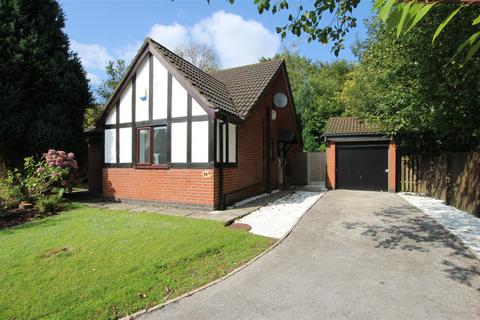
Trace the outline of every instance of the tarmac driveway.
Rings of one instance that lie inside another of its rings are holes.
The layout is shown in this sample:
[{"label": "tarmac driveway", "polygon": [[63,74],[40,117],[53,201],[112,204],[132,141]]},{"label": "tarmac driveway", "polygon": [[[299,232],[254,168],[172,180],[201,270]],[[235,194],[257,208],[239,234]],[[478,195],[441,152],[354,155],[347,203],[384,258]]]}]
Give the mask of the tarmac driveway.
[{"label": "tarmac driveway", "polygon": [[340,190],[326,193],[303,218],[288,238],[272,251],[251,265],[224,281],[192,296],[152,313],[144,315],[143,319],[480,319],[480,262],[445,230],[428,217],[395,194]]}]

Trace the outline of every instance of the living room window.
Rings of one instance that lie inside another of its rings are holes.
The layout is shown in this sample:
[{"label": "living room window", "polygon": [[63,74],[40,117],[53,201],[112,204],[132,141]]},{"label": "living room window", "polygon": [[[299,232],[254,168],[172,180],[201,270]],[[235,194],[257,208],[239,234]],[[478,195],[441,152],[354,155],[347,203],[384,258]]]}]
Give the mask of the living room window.
[{"label": "living room window", "polygon": [[165,166],[167,162],[167,130],[166,126],[159,126],[155,127],[137,128],[137,165],[142,166]]}]

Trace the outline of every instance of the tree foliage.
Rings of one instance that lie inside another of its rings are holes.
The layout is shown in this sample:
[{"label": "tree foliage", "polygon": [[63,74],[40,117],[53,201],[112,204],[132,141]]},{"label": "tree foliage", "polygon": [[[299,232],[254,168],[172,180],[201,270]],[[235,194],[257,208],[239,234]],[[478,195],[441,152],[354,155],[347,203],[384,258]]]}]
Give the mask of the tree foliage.
[{"label": "tree foliage", "polygon": [[205,45],[200,44],[196,43],[190,43],[176,48],[175,53],[184,59],[188,61],[202,70],[206,72],[218,70],[221,64],[220,59],[218,55],[215,50]]},{"label": "tree foliage", "polygon": [[125,60],[119,59],[115,61],[109,61],[105,69],[107,77],[106,78],[95,91],[97,96],[97,102],[87,107],[85,111],[85,116],[84,127],[89,129],[95,127],[95,125],[102,113],[106,104],[115,91],[126,72]]},{"label": "tree foliage", "polygon": [[[315,0],[304,3],[287,0],[253,0],[260,15],[268,11],[274,14],[285,11],[288,20],[280,25],[275,29],[284,39],[288,32],[298,37],[305,33],[309,42],[316,41],[324,44],[332,42],[332,52],[337,56],[344,47],[343,43],[346,35],[349,31],[357,26],[357,20],[354,13],[361,0]],[[436,29],[431,32],[434,40],[450,21],[450,20],[466,7],[475,5],[476,0],[455,0],[451,1],[437,0],[430,1],[420,0],[376,0],[374,4],[374,10],[378,13],[378,17],[390,27],[397,29],[397,36],[407,33],[415,27],[429,12],[432,8],[440,6],[449,8],[451,16],[447,15],[443,21],[439,21]],[[464,60],[469,60],[480,48],[480,15],[471,17],[471,24],[478,27],[469,36],[467,40],[455,44],[458,49],[454,56],[464,50],[468,50]],[[226,0],[232,5],[236,0]]]},{"label": "tree foliage", "polygon": [[124,59],[118,59],[114,61],[109,61],[107,65],[105,66],[106,78],[102,83],[96,90],[96,94],[98,95],[97,104],[101,105],[105,105],[113,94],[126,72],[126,67]]},{"label": "tree foliage", "polygon": [[[456,15],[462,15],[464,10],[466,10],[473,5],[473,1],[466,0],[453,2],[441,1],[432,2],[420,1],[408,1],[400,2],[396,0],[376,0],[374,6],[374,10],[378,10],[378,17],[386,24],[388,29],[396,29],[397,38],[411,31],[420,21],[426,17],[432,8],[440,6],[448,8],[449,13],[438,25],[433,34],[432,43],[436,40],[440,34],[449,24]],[[467,40],[459,44],[457,51],[455,53],[454,58],[464,51],[466,51],[464,59],[465,62],[469,61],[477,52],[480,48],[480,15],[471,17],[471,26],[476,26]]]},{"label": "tree foliage", "polygon": [[37,1],[19,0],[2,0],[0,4],[0,32],[1,36],[0,55],[0,148],[3,158],[11,165],[19,164],[26,155],[36,154],[40,155],[45,150],[53,147],[70,149],[81,155],[85,147],[82,127],[85,107],[90,103],[91,97],[87,79],[78,57],[70,51],[68,39],[64,31],[64,15],[58,3],[52,0]]},{"label": "tree foliage", "polygon": [[384,130],[397,138],[403,151],[428,152],[451,150],[467,150],[477,147],[480,143],[480,113],[478,112],[480,104],[480,60],[478,56],[471,59],[466,67],[451,60],[457,49],[455,44],[468,38],[472,31],[471,19],[480,13],[480,8],[472,6],[464,11],[462,15],[451,20],[449,27],[441,33],[432,45],[431,36],[450,13],[450,8],[439,5],[431,10],[429,16],[421,21],[415,31],[406,34],[399,40],[395,30],[390,30],[377,23],[372,25],[366,47],[359,64],[349,76],[341,97],[343,102],[347,107],[347,113],[359,116],[380,124]]}]

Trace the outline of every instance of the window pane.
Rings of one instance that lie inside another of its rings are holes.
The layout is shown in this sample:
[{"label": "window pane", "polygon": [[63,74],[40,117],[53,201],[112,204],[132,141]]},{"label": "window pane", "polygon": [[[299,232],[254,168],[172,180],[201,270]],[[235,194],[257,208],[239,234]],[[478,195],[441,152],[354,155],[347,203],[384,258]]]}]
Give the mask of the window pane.
[{"label": "window pane", "polygon": [[153,149],[153,163],[156,164],[165,164],[167,161],[167,155],[166,151],[167,147],[167,132],[166,127],[156,127],[154,128]]},{"label": "window pane", "polygon": [[139,135],[138,158],[139,156],[138,162],[141,163],[150,163],[150,140],[149,129],[143,129],[139,130]]}]

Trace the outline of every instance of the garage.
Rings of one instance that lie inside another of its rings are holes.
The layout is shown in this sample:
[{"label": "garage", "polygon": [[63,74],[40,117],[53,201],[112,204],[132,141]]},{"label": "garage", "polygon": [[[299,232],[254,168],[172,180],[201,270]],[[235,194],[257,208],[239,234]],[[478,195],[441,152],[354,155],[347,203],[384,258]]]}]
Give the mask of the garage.
[{"label": "garage", "polygon": [[344,189],[378,191],[386,191],[395,192],[396,188],[396,146],[394,141],[375,127],[356,117],[335,117],[328,120],[324,137],[327,148],[326,152],[327,174],[327,186],[331,189]]},{"label": "garage", "polygon": [[336,150],[336,158],[338,159],[336,163],[336,172],[337,188],[342,189],[367,190],[378,191],[387,191],[388,187],[388,145],[342,144],[338,144]]}]

